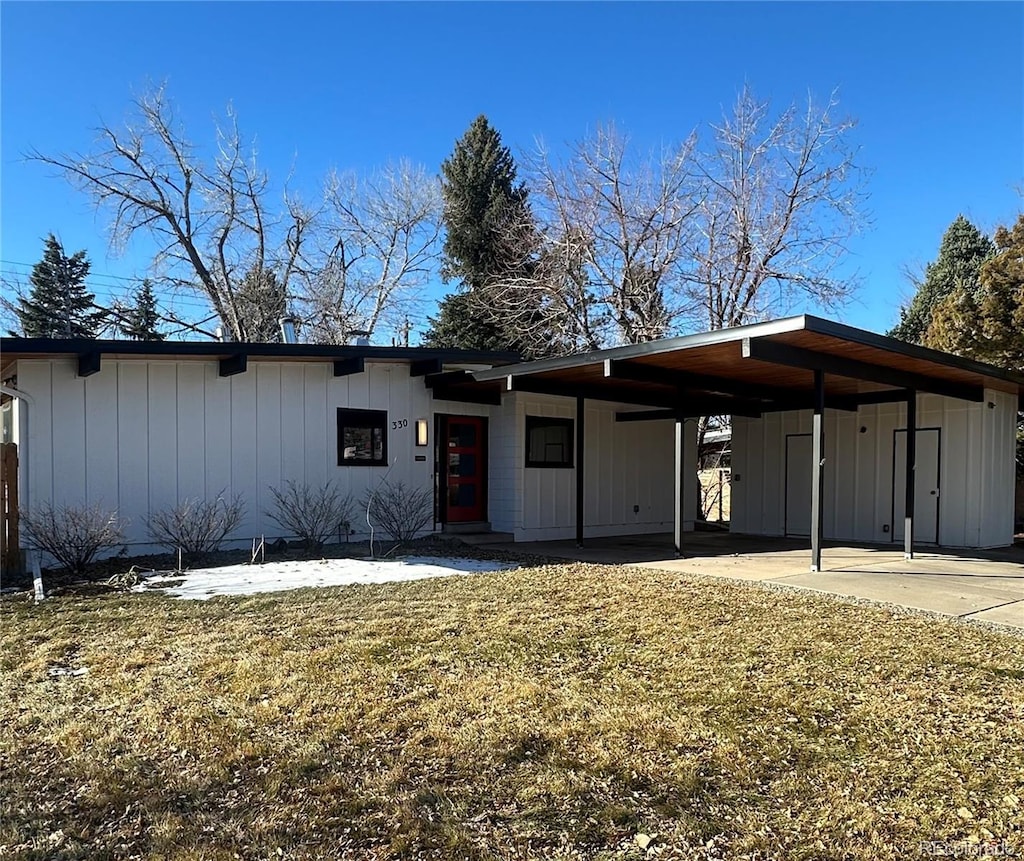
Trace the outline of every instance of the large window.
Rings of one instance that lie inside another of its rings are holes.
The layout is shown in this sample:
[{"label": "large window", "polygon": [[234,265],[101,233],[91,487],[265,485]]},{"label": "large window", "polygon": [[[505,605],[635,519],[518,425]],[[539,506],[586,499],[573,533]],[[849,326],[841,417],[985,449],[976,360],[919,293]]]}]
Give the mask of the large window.
[{"label": "large window", "polygon": [[574,464],[573,459],[573,436],[574,424],[573,419],[526,416],[526,467],[572,468]]},{"label": "large window", "polygon": [[338,464],[358,466],[382,466],[387,464],[387,412],[378,410],[358,410],[338,408],[337,412],[338,434]]}]

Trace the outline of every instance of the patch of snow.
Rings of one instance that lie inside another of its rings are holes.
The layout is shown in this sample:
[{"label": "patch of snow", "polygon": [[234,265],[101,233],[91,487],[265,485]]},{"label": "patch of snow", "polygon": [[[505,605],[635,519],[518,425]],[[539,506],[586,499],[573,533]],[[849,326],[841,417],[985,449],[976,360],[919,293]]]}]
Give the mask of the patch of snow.
[{"label": "patch of snow", "polygon": [[52,677],[57,677],[70,676],[74,677],[84,675],[88,673],[88,669],[83,667],[78,668],[64,667],[57,666],[48,669],[48,675]]},{"label": "patch of snow", "polygon": [[296,589],[300,588],[400,582],[461,574],[490,572],[515,568],[515,564],[448,557],[408,557],[401,559],[375,560],[351,558],[271,562],[260,565],[241,564],[147,577],[143,582],[133,587],[133,591],[146,591],[156,586],[171,596],[183,599],[204,600],[218,595],[239,596]]}]

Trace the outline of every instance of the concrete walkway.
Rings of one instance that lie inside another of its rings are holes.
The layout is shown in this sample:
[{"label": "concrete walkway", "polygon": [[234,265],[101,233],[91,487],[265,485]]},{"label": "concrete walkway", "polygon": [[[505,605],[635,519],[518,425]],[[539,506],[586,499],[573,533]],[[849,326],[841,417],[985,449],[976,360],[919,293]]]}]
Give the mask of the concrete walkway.
[{"label": "concrete walkway", "polygon": [[685,558],[675,558],[670,536],[660,535],[588,540],[581,550],[571,540],[493,545],[507,551],[606,564],[624,564],[740,580],[766,582],[875,601],[965,618],[1024,628],[1024,546],[995,551],[919,551],[911,561],[904,560],[902,552],[885,545],[826,545],[823,554],[823,570],[814,574],[809,571],[810,554],[806,542],[701,532],[686,534]]}]

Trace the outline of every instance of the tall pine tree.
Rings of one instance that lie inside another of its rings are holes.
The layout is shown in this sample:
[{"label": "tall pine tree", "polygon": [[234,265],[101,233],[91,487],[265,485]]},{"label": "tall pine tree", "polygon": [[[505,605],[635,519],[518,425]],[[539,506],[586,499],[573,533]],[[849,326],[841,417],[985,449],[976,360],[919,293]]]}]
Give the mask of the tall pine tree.
[{"label": "tall pine tree", "polygon": [[923,343],[936,307],[959,288],[973,293],[977,291],[981,266],[992,255],[994,248],[992,241],[964,216],[959,215],[946,231],[942,239],[937,260],[927,265],[924,278],[909,304],[900,310],[900,322],[887,334],[901,340],[919,344]]},{"label": "tall pine tree", "polygon": [[154,341],[162,341],[166,336],[158,330],[160,317],[157,311],[156,299],[149,279],[144,279],[131,297],[131,304],[122,306],[116,328],[124,337],[135,340]]},{"label": "tall pine tree", "polygon": [[241,327],[247,341],[256,342],[277,342],[281,340],[280,319],[287,314],[288,298],[286,289],[273,270],[253,267],[246,274],[236,291],[235,304]]},{"label": "tall pine tree", "polygon": [[446,230],[442,274],[445,279],[459,278],[471,289],[483,289],[489,279],[501,273],[506,261],[502,261],[503,233],[513,224],[517,224],[529,217],[526,188],[517,179],[517,171],[511,151],[502,143],[500,133],[480,114],[457,143],[451,157],[442,164],[444,208],[443,214]]},{"label": "tall pine tree", "polygon": [[442,276],[446,282],[458,278],[462,292],[450,295],[440,302],[438,317],[430,318],[431,328],[426,334],[425,343],[436,346],[524,351],[517,334],[517,318],[523,311],[496,308],[494,299],[488,288],[499,278],[514,278],[530,265],[527,255],[512,253],[514,238],[530,232],[533,221],[525,186],[517,181],[517,171],[511,151],[502,143],[500,134],[482,114],[472,123],[442,167],[443,214],[446,230],[443,252]]},{"label": "tall pine tree", "polygon": [[458,347],[485,350],[516,350],[516,346],[510,343],[511,334],[480,306],[480,300],[471,292],[458,292],[447,295],[439,304],[439,314],[435,317],[427,317],[430,327],[424,340],[428,345],[442,347]]},{"label": "tall pine tree", "polygon": [[1012,228],[998,227],[995,236],[995,253],[981,266],[977,289],[958,288],[936,307],[924,339],[926,345],[969,357],[1015,371],[1024,372],[1024,215],[1020,215]]},{"label": "tall pine tree", "polygon": [[[1024,374],[1024,214],[1020,214],[1012,228],[1001,226],[996,230],[994,239],[995,253],[981,266],[978,290],[956,289],[935,308],[923,342],[928,346],[989,363]],[[1016,456],[1018,482],[1024,482],[1024,410],[1018,413]],[[1024,511],[1016,511],[1016,522],[1024,521]]]},{"label": "tall pine tree", "polygon": [[51,233],[44,242],[44,257],[34,266],[29,280],[32,286],[28,296],[19,297],[16,312],[21,324],[22,332],[26,337],[74,338],[96,338],[107,313],[95,305],[95,295],[86,289],[85,280],[91,267],[84,250],[68,256],[59,240]]}]

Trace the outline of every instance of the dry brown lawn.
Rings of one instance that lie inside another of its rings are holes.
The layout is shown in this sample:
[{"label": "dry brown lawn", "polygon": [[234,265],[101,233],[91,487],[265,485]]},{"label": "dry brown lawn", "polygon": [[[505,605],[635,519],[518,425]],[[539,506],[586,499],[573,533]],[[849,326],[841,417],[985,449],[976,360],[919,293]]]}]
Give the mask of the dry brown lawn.
[{"label": "dry brown lawn", "polygon": [[[1024,852],[1024,638],[806,595],[642,570],[578,564],[392,585],[301,591],[249,598],[185,602],[154,594],[65,595],[36,606],[21,598],[3,600],[0,706],[0,856],[10,859],[619,858],[887,859],[922,856],[922,841],[967,841]],[[59,668],[88,670],[84,675],[51,675]]]}]

